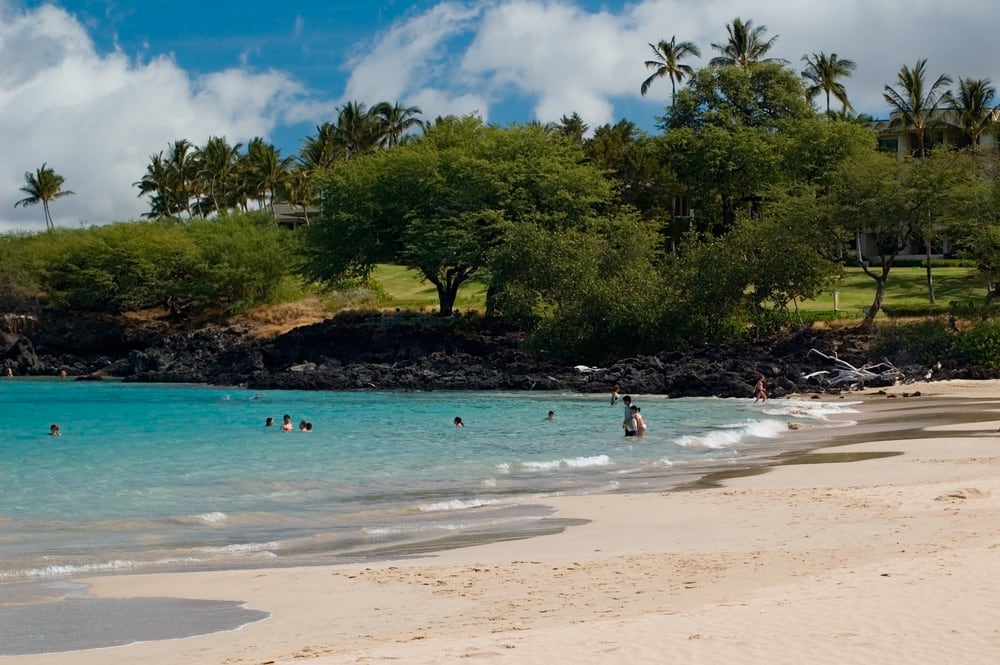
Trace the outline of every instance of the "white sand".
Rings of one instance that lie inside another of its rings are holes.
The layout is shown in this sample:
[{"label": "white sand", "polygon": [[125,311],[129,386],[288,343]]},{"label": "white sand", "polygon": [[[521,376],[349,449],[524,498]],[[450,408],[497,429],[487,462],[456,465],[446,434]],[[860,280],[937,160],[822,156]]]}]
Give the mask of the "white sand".
[{"label": "white sand", "polygon": [[947,382],[895,388],[887,392],[922,395],[894,399],[867,390],[865,411],[908,410],[954,404],[951,422],[934,424],[923,438],[897,440],[882,430],[882,441],[825,449],[822,453],[902,451],[903,455],[856,462],[787,465],[765,474],[725,481],[725,487],[667,494],[570,497],[549,500],[562,517],[592,520],[558,535],[453,550],[418,559],[369,565],[97,578],[91,592],[102,597],[166,596],[246,601],[248,607],[268,611],[273,617],[232,632],[74,653],[0,658],[2,665],[166,663],[170,664],[367,663],[435,664],[485,661],[524,664],[580,663],[718,664],[990,663],[1000,656],[1000,382]]}]

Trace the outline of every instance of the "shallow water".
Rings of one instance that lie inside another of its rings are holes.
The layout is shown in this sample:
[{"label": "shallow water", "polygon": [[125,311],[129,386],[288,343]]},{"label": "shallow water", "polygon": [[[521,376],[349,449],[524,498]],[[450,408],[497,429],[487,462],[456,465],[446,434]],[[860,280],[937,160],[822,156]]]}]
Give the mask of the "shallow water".
[{"label": "shallow water", "polygon": [[[783,400],[755,406],[751,400],[636,398],[650,429],[642,440],[622,437],[620,407],[611,406],[606,396],[550,393],[253,391],[190,385],[149,385],[17,378],[0,383],[0,586],[30,580],[57,580],[83,573],[179,570],[357,561],[504,537],[519,537],[564,527],[537,499],[551,494],[665,490],[710,471],[731,468],[783,450],[788,421],[805,422],[850,409],[850,405]],[[285,413],[313,424],[313,432],[282,432],[277,427]],[[60,424],[62,436],[47,436],[51,422]],[[455,415],[464,418],[464,429],[451,425]],[[275,428],[263,427],[267,416],[275,418]]]}]

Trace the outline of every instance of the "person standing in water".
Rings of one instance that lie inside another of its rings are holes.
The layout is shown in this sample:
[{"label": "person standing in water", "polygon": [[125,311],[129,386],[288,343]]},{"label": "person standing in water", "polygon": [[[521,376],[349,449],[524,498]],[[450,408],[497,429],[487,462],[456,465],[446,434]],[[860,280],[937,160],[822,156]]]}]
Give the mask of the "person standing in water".
[{"label": "person standing in water", "polygon": [[632,401],[630,396],[627,395],[622,398],[623,410],[623,415],[622,428],[624,429],[626,437],[637,435],[636,420],[632,411]]},{"label": "person standing in water", "polygon": [[754,387],[754,403],[766,401],[768,397],[766,389],[765,379],[763,375],[760,375]]},{"label": "person standing in water", "polygon": [[629,408],[636,425],[635,434],[636,438],[642,438],[646,435],[647,427],[640,411],[640,407],[634,405]]}]

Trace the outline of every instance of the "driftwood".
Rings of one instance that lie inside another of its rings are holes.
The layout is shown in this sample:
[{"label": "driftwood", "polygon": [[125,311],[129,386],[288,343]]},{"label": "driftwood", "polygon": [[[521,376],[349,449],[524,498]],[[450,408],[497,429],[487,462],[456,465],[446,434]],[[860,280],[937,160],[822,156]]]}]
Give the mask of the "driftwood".
[{"label": "driftwood", "polygon": [[836,370],[822,370],[804,375],[807,380],[815,378],[828,387],[836,387],[863,388],[866,383],[877,382],[883,385],[893,385],[905,379],[904,373],[887,360],[877,363],[856,367],[834,355],[827,355],[813,348],[807,355],[815,354],[837,366]]}]

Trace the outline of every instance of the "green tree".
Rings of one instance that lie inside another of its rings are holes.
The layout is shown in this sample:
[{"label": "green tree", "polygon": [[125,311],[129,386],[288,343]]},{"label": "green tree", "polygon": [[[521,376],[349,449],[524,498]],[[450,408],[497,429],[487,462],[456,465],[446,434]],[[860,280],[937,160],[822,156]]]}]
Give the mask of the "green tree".
[{"label": "green tree", "polygon": [[671,83],[671,101],[676,93],[676,83],[680,82],[686,77],[692,76],[694,72],[692,66],[680,62],[689,56],[700,57],[700,49],[691,41],[676,42],[676,36],[672,36],[669,42],[662,40],[655,44],[649,43],[654,55],[654,59],[645,61],[646,69],[655,69],[654,73],[644,80],[640,89],[642,97],[646,95],[651,84],[658,78],[668,77]]},{"label": "green tree", "polygon": [[[887,282],[895,257],[906,247],[916,232],[910,189],[907,185],[911,163],[899,160],[895,156],[873,151],[845,160],[834,172],[827,193],[819,203],[824,210],[831,228],[839,232],[846,244],[852,244],[856,262],[875,283],[876,289],[872,304],[865,314],[864,325],[871,326],[884,301]],[[869,253],[865,253],[862,241],[865,234],[870,234],[874,244]]]},{"label": "green tree", "polygon": [[338,143],[346,158],[350,159],[373,150],[384,142],[384,134],[374,114],[361,102],[353,101],[345,104],[339,109],[336,125],[336,134]]},{"label": "green tree", "polygon": [[306,230],[304,275],[329,284],[347,277],[367,278],[376,262],[395,261],[419,271],[438,291],[441,314],[450,314],[459,288],[467,280],[487,269],[491,250],[501,242],[506,225],[528,223],[554,229],[583,224],[596,204],[610,201],[610,185],[595,167],[584,164],[580,147],[549,136],[537,125],[507,128],[487,127],[476,117],[438,119],[424,135],[393,150],[381,151],[355,159],[325,177],[322,184],[324,206],[321,218]]},{"label": "green tree", "polygon": [[42,203],[47,230],[54,230],[54,224],[50,210],[50,202],[75,193],[71,191],[61,189],[65,183],[65,178],[43,163],[34,174],[25,171],[25,185],[19,189],[28,196],[14,203],[14,207],[21,206],[25,207]]},{"label": "green tree", "polygon": [[197,176],[203,184],[201,188],[207,193],[206,200],[199,202],[198,207],[202,214],[212,211],[225,212],[233,198],[234,179],[240,156],[241,144],[230,145],[224,137],[213,137],[208,139],[204,147],[197,150],[196,154]]},{"label": "green tree", "polygon": [[846,89],[839,79],[849,77],[856,67],[856,63],[852,60],[839,58],[836,53],[828,54],[821,52],[810,55],[805,55],[801,58],[807,63],[802,75],[809,83],[807,90],[807,96],[811,100],[821,92],[825,94],[827,116],[831,118],[831,95],[841,103],[845,112],[854,110],[848,99]]},{"label": "green tree", "polygon": [[182,209],[175,200],[176,194],[172,185],[172,176],[167,162],[162,151],[150,156],[150,161],[142,178],[132,185],[139,189],[139,196],[150,196],[150,212],[142,214],[144,217],[160,219],[166,217],[174,216]]},{"label": "green tree", "polygon": [[192,199],[198,199],[198,168],[195,147],[186,139],[179,139],[168,145],[167,156],[167,166],[170,184],[173,191],[172,197],[189,218],[193,216],[191,204]]},{"label": "green tree", "polygon": [[926,155],[925,137],[928,127],[939,120],[937,114],[943,100],[947,99],[947,87],[953,80],[947,75],[940,75],[933,83],[928,86],[926,70],[926,59],[919,59],[913,68],[903,65],[897,76],[897,87],[886,85],[884,89],[884,99],[891,107],[893,116],[890,122],[890,127],[912,128],[917,137],[918,147],[917,154],[922,157]]},{"label": "green tree", "polygon": [[423,129],[425,125],[422,119],[418,117],[422,112],[418,106],[403,106],[397,101],[394,105],[387,102],[381,102],[372,107],[370,113],[374,117],[380,139],[379,143],[382,147],[391,148],[399,145],[404,134],[414,128]]},{"label": "green tree", "polygon": [[777,39],[778,35],[765,39],[767,27],[763,25],[754,27],[752,19],[745,22],[737,16],[727,27],[728,37],[726,43],[714,43],[710,46],[721,54],[710,61],[711,66],[736,66],[748,71],[753,63],[764,62],[785,62],[780,59],[763,57],[770,51]]},{"label": "green tree", "polygon": [[495,307],[507,320],[526,332],[526,345],[557,360],[593,363],[606,362],[609,357],[625,353],[658,352],[664,332],[657,325],[663,302],[662,282],[656,270],[655,225],[629,214],[615,214],[593,220],[583,228],[550,229],[530,224],[512,225],[493,256],[490,268],[492,279],[504,287],[498,290]]},{"label": "green tree", "polygon": [[565,137],[575,144],[580,145],[584,143],[584,137],[589,127],[577,113],[573,112],[570,116],[563,115],[560,120],[556,128],[556,132],[561,136]]},{"label": "green tree", "polygon": [[658,121],[658,126],[667,131],[686,126],[697,131],[703,126],[712,125],[723,128],[741,126],[766,128],[775,133],[781,131],[789,121],[807,118],[816,114],[806,98],[803,80],[792,70],[778,63],[758,63],[752,70],[745,70],[735,66],[709,67],[697,71],[686,87],[678,92],[674,103]]},{"label": "green tree", "polygon": [[336,125],[327,122],[317,126],[315,136],[308,136],[304,141],[299,153],[299,162],[312,173],[316,173],[333,168],[338,161],[345,159],[346,155],[344,148],[339,142]]},{"label": "green tree", "polygon": [[955,115],[959,125],[963,130],[973,146],[978,146],[982,134],[997,126],[996,90],[989,78],[977,79],[959,77],[956,91],[948,95],[945,100],[947,106]]},{"label": "green tree", "polygon": [[256,137],[249,142],[245,163],[245,173],[248,178],[248,185],[258,203],[259,210],[269,207],[272,218],[275,217],[274,205],[278,193],[285,185],[295,161],[294,157],[282,157],[279,150],[274,145],[266,143],[262,138]]},{"label": "green tree", "polygon": [[911,192],[909,197],[914,223],[915,233],[924,244],[926,281],[929,304],[936,304],[931,257],[936,242],[955,235],[956,229],[964,224],[973,206],[982,172],[977,166],[972,155],[967,152],[940,146],[930,152],[926,158],[913,161],[908,172],[908,185]]},{"label": "green tree", "polygon": [[619,204],[635,208],[644,219],[664,222],[672,213],[673,197],[683,194],[685,190],[679,183],[673,171],[659,160],[659,145],[630,121],[623,120],[613,125],[606,125],[596,128],[592,137],[584,143],[584,151],[593,164],[606,172],[615,184],[616,199]]}]

